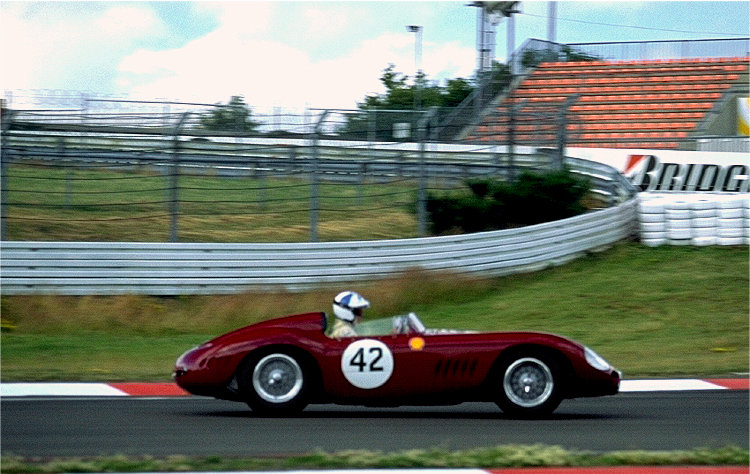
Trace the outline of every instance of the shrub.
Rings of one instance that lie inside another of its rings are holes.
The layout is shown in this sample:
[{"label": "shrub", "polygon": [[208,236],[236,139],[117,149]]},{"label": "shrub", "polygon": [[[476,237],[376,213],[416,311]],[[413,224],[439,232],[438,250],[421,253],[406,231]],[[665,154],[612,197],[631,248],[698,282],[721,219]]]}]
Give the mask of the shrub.
[{"label": "shrub", "polygon": [[437,195],[432,193],[428,194],[427,209],[433,234],[440,234],[452,232],[476,232],[506,228],[515,226],[536,224],[574,216],[585,212],[582,200],[590,190],[590,184],[585,180],[574,175],[567,170],[539,173],[524,172],[514,183],[508,183],[493,179],[476,179],[465,182],[469,192],[463,190],[457,193]]}]

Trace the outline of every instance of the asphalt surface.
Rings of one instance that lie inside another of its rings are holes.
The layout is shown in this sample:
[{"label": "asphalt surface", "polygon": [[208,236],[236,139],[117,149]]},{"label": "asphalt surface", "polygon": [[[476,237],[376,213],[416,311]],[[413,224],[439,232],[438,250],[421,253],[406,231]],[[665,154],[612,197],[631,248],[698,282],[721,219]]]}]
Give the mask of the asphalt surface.
[{"label": "asphalt surface", "polygon": [[408,407],[380,409],[326,405],[309,406],[300,416],[280,419],[258,417],[242,404],[197,397],[162,399],[127,398],[123,399],[2,399],[1,443],[3,454],[30,456],[89,456],[106,454],[153,455],[276,455],[308,452],[319,448],[328,451],[349,449],[394,450],[437,447],[457,449],[515,443],[559,445],[566,448],[600,451],[633,449],[666,450],[733,445],[748,446],[748,391],[629,393],[610,397],[564,401],[554,414],[543,420],[510,420],[492,404],[468,403],[450,407]]}]

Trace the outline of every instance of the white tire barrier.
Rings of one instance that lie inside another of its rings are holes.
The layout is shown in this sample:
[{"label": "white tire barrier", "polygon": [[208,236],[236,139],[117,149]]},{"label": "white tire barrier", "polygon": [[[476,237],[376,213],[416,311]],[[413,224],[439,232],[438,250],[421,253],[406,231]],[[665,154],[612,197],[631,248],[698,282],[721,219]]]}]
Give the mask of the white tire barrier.
[{"label": "white tire barrier", "polygon": [[738,207],[734,208],[722,208],[718,210],[718,217],[722,219],[743,219],[745,213],[743,207]]},{"label": "white tire barrier", "polygon": [[750,245],[750,195],[734,193],[702,193],[698,194],[676,193],[640,193],[639,198],[638,213],[641,242],[646,246],[673,245],[689,245],[700,246],[723,245]]}]

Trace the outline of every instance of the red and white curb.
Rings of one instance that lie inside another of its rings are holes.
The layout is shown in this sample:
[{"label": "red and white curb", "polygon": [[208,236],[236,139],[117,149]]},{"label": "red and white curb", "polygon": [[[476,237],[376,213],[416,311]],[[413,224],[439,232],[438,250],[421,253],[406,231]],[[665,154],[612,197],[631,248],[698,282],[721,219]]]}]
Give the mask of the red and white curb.
[{"label": "red and white curb", "polygon": [[[600,466],[598,467],[535,467],[519,468],[481,469],[369,469],[347,470],[311,471],[269,471],[261,472],[257,471],[229,472],[225,474],[534,474],[538,473],[545,474],[574,474],[578,473],[627,474],[747,474],[749,468],[738,466],[618,466],[610,467]],[[211,474],[202,472],[193,472],[188,474]]]},{"label": "red and white curb", "polygon": [[[0,383],[0,397],[173,397],[190,395],[173,383]],[[626,380],[622,381],[620,389],[621,393],[640,392],[685,391],[708,390],[750,390],[750,379],[744,378],[730,378],[728,379],[660,379]]]},{"label": "red and white curb", "polygon": [[170,397],[185,396],[190,395],[173,383],[1,383],[0,388],[0,397],[99,397]]}]

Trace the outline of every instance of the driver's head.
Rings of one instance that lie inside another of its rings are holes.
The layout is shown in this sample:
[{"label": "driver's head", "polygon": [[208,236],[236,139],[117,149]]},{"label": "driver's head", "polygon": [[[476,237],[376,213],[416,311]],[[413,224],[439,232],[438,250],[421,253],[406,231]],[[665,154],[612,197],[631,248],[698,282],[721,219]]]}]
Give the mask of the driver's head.
[{"label": "driver's head", "polygon": [[364,309],[369,307],[370,305],[369,301],[356,292],[348,291],[339,293],[334,299],[333,308],[335,316],[340,319],[349,322],[354,322],[357,317],[361,317]]}]

